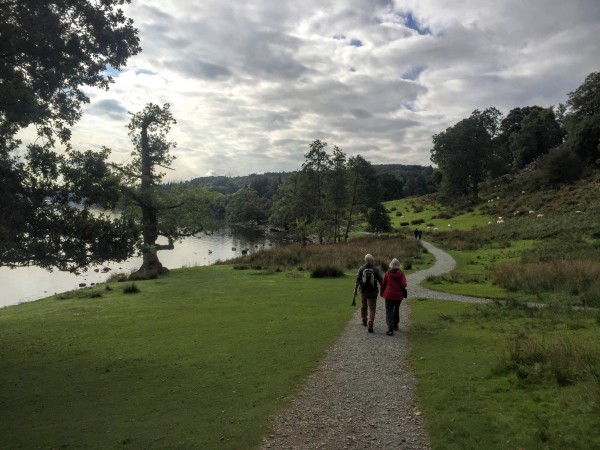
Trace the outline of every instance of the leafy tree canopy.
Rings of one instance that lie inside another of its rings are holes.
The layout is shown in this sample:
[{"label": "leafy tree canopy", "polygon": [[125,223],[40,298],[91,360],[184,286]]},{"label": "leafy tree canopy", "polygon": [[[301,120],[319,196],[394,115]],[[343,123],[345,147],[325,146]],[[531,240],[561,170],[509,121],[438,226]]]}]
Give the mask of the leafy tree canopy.
[{"label": "leafy tree canopy", "polygon": [[81,105],[90,101],[81,87],[97,87],[107,89],[112,79],[106,72],[107,68],[120,69],[131,56],[137,54],[140,50],[137,34],[131,19],[126,18],[119,7],[130,0],[58,0],[45,2],[37,0],[4,0],[0,6],[0,134],[4,140],[12,137],[19,129],[32,125],[36,126],[39,134],[51,140],[56,134],[65,143],[71,138],[69,128],[81,117]]},{"label": "leafy tree canopy", "polygon": [[587,76],[584,82],[574,91],[569,93],[569,97],[566,104],[567,108],[567,113],[565,117],[565,124],[567,131],[567,147],[581,158],[586,163],[590,162],[600,167],[600,72],[594,72]]},{"label": "leafy tree canopy", "polygon": [[[87,87],[107,88],[112,80],[106,71],[109,66],[119,70],[129,58],[140,51],[136,30],[120,9],[129,0],[104,0],[100,1],[68,0],[43,2],[35,0],[5,0],[0,3],[0,179],[0,265],[11,266],[38,265],[42,267],[74,271],[109,260],[123,260],[131,254],[137,233],[135,225],[128,219],[92,213],[91,206],[97,204],[111,208],[115,205],[118,188],[118,179],[106,163],[108,150],[97,153],[86,151],[54,152],[54,144],[57,138],[69,148],[70,128],[80,117],[82,105],[89,101],[82,88]],[[13,153],[21,143],[15,138],[17,131],[33,125],[41,139],[24,150],[24,158],[16,158]]]}]

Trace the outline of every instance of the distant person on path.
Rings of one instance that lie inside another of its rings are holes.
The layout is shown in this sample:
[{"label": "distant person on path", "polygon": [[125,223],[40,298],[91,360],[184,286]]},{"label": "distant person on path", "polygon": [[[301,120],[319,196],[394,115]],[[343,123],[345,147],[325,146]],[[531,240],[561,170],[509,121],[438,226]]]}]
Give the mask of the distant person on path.
[{"label": "distant person on path", "polygon": [[365,263],[357,272],[354,293],[356,295],[357,289],[360,285],[361,295],[361,316],[363,326],[368,326],[368,332],[373,334],[373,326],[376,308],[376,304],[378,295],[378,284],[382,282],[383,278],[379,269],[374,266],[374,260],[372,254],[367,254],[364,259]]},{"label": "distant person on path", "polygon": [[419,229],[418,232],[418,239],[421,240],[422,236],[422,230]]},{"label": "distant person on path", "polygon": [[394,258],[389,265],[389,269],[385,274],[381,286],[381,296],[385,299],[386,313],[386,322],[388,327],[387,336],[393,336],[394,332],[399,330],[400,317],[399,312],[401,302],[406,296],[406,291],[407,281],[405,275],[401,269],[401,265],[398,259]]},{"label": "distant person on path", "polygon": [[414,234],[415,239],[417,239],[419,235],[419,230],[420,229],[416,228],[415,227]]}]

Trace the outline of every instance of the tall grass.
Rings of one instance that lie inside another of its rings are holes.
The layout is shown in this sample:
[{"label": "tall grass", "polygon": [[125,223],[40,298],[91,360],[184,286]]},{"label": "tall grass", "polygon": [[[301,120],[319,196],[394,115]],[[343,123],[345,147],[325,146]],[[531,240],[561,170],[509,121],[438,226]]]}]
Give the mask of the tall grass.
[{"label": "tall grass", "polygon": [[520,331],[510,338],[504,357],[500,361],[496,369],[500,372],[514,372],[521,383],[543,383],[549,381],[555,382],[558,386],[566,386],[581,381],[587,380],[598,381],[594,369],[600,359],[600,353],[597,348],[591,348],[564,336],[559,336],[555,338],[547,338],[538,336],[530,337]]},{"label": "tall grass", "polygon": [[397,236],[375,237],[366,237],[354,239],[348,244],[336,244],[314,245],[304,247],[299,244],[292,244],[285,246],[263,250],[231,260],[226,262],[239,266],[244,266],[255,269],[267,269],[276,270],[284,268],[311,271],[324,266],[338,269],[342,271],[356,269],[364,263],[364,256],[372,253],[376,265],[386,269],[393,258],[399,259],[405,268],[421,261],[422,248],[416,240],[402,235]]},{"label": "tall grass", "polygon": [[580,295],[583,303],[589,306],[600,306],[600,262],[589,260],[577,260],[573,261],[557,260],[524,263],[520,262],[505,262],[492,271],[491,275],[494,282],[507,289],[513,291],[521,290],[529,293],[550,292],[560,292],[570,295]]}]

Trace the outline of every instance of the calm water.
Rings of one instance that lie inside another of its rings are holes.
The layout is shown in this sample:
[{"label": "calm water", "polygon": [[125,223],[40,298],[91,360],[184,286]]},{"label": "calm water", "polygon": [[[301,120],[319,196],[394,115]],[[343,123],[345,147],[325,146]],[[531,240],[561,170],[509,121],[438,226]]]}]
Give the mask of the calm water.
[{"label": "calm water", "polygon": [[[0,307],[18,304],[24,302],[36,300],[53,294],[77,289],[80,283],[84,283],[88,286],[94,283],[103,283],[112,273],[130,273],[141,266],[141,258],[136,257],[121,263],[113,263],[100,267],[91,267],[85,274],[77,275],[56,271],[51,272],[35,267],[12,269],[0,266]],[[226,229],[207,235],[203,234],[196,237],[189,237],[181,243],[176,243],[174,250],[159,251],[159,258],[162,264],[169,269],[209,265],[220,260],[226,260],[242,255],[242,249],[247,249],[249,253],[278,244],[284,236],[267,236],[262,232],[257,230],[237,229]],[[102,271],[102,267],[107,267],[111,270],[106,273]]]}]

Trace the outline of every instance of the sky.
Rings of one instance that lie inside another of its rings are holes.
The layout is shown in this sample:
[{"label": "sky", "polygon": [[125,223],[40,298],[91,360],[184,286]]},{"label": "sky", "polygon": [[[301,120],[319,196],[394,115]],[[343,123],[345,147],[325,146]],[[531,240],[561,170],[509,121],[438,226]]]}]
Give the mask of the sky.
[{"label": "sky", "polygon": [[473,110],[494,106],[504,114],[516,107],[537,105],[547,107],[563,104],[589,73],[600,70],[600,0],[465,0],[461,2],[436,0],[194,0],[134,0],[124,9],[139,31],[142,52],[130,59],[120,71],[109,70],[116,80],[108,91],[85,89],[91,101],[84,109],[84,116],[73,130],[73,142],[79,150],[110,147],[114,162],[128,163],[132,147],[126,129],[131,113],[140,112],[147,103],[169,104],[177,122],[168,136],[178,144],[170,153],[177,158],[164,180],[181,181],[208,175],[234,176],[300,169],[310,143],[317,139],[339,147],[349,156],[361,155],[373,164],[407,164],[430,165],[431,137],[470,115]]}]

